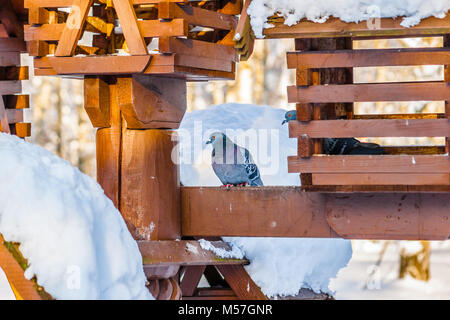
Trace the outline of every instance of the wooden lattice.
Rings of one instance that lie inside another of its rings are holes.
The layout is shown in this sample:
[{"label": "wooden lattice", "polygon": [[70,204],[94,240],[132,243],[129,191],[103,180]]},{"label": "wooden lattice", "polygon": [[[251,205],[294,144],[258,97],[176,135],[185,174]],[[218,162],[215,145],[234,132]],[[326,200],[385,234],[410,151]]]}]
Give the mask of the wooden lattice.
[{"label": "wooden lattice", "polygon": [[[309,190],[344,191],[380,190],[411,191],[423,190],[436,191],[450,191],[450,159],[448,155],[448,139],[450,135],[449,108],[450,93],[448,64],[450,60],[449,35],[444,35],[444,48],[421,48],[352,50],[352,41],[356,39],[368,39],[361,29],[362,37],[345,37],[322,39],[323,34],[317,33],[319,38],[304,38],[300,31],[297,35],[301,38],[296,40],[296,51],[288,53],[288,67],[297,71],[297,84],[288,88],[288,99],[290,103],[296,103],[297,121],[290,123],[290,137],[298,138],[298,156],[289,157],[289,172],[301,172],[302,187]],[[352,137],[446,137],[447,145],[421,146],[384,146],[387,155],[339,155],[327,156],[323,154],[321,138],[350,138]],[[353,83],[352,70],[357,67],[405,66],[412,65],[445,65],[445,76],[444,81],[380,83]],[[380,101],[446,101],[445,113],[434,114],[426,113],[404,114],[378,114],[358,115],[353,112],[353,102],[377,102]],[[378,35],[372,31],[371,37],[386,37],[393,38],[403,36],[404,30],[379,30]],[[423,29],[408,30],[408,36],[421,36],[425,31],[430,32],[429,22],[423,22]],[[328,31],[332,30],[337,21],[327,22]],[[434,32],[442,32],[445,28],[430,23],[436,27]],[[448,16],[441,25],[448,24]]]},{"label": "wooden lattice", "polygon": [[26,0],[24,6],[29,9],[29,24],[25,26],[25,37],[30,55],[35,56],[35,75],[75,74],[134,74],[138,73],[181,77],[189,80],[234,79],[235,63],[238,59],[232,40],[237,24],[237,19],[234,15],[239,14],[242,6],[240,1],[175,1],[145,0],[50,0],[40,1]]}]

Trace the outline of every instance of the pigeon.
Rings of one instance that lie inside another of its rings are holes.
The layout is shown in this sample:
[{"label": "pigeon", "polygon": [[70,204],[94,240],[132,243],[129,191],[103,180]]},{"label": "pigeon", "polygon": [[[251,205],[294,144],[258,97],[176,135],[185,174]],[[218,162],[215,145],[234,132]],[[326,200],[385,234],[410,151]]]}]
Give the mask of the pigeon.
[{"label": "pigeon", "polygon": [[210,139],[205,144],[212,144],[213,148],[212,153],[212,167],[215,173],[225,187],[238,186],[244,186],[248,185],[253,186],[263,186],[259,170],[254,162],[250,153],[248,150],[235,144],[223,133],[216,132],[210,135]]},{"label": "pigeon", "polygon": [[[381,155],[386,154],[385,150],[379,145],[374,143],[364,143],[354,138],[324,138],[323,143],[324,153],[330,155]],[[296,110],[292,110],[285,113],[285,120],[281,123],[283,124],[292,120],[296,120]]]}]

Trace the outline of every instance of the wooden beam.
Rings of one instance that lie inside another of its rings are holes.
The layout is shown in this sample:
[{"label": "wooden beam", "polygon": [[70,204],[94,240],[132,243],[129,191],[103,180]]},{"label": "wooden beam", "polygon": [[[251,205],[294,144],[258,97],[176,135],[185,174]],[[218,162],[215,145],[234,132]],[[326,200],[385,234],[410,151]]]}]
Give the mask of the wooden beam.
[{"label": "wooden beam", "polygon": [[288,172],[331,173],[409,173],[413,174],[420,173],[450,173],[450,158],[446,155],[383,155],[379,156],[363,155],[335,155],[331,156],[323,155],[315,155],[306,159],[295,156],[288,157]]},{"label": "wooden beam", "polygon": [[212,187],[182,187],[181,197],[182,201],[182,234],[186,236],[287,237],[347,238],[356,239],[394,239],[425,240],[446,240],[450,235],[450,193],[409,193],[399,192],[379,193],[329,193],[303,192],[299,187],[259,187],[233,188],[229,190]]},{"label": "wooden beam", "polygon": [[4,102],[1,96],[0,97],[0,132],[9,133],[10,133],[9,122],[8,118],[8,114],[6,112]]},{"label": "wooden beam", "polygon": [[48,57],[47,60],[51,68],[58,74],[73,74],[96,75],[101,74],[106,75],[139,73],[143,71],[150,61],[151,57],[149,54],[145,56],[103,56],[81,57]]},{"label": "wooden beam", "polygon": [[450,88],[445,82],[435,81],[427,82],[408,82],[402,83],[398,82],[392,83],[367,83],[336,85],[332,84],[303,87],[297,86],[288,86],[288,103],[311,103],[360,102],[395,101],[438,101],[450,99]]},{"label": "wooden beam", "polygon": [[94,1],[92,0],[73,0],[71,11],[69,14],[60,38],[55,52],[55,56],[72,56],[75,52],[76,47],[79,40],[82,34],[83,29],[89,10],[92,5]]},{"label": "wooden beam", "polygon": [[180,285],[182,291],[183,297],[186,296],[193,296],[196,289],[206,267],[205,265],[201,265],[199,266],[188,266],[185,270]]},{"label": "wooden beam", "polygon": [[224,277],[227,282],[240,300],[267,300],[267,298],[245,270],[243,266],[233,265],[221,265],[216,267]]},{"label": "wooden beam", "polygon": [[439,186],[444,185],[450,185],[450,174],[446,173],[431,174],[411,173],[407,174],[373,173],[329,173],[327,174],[313,174],[312,179],[313,185],[374,185],[378,186],[383,185],[437,185]]},{"label": "wooden beam", "polygon": [[375,120],[319,120],[306,122],[292,121],[289,124],[289,135],[291,138],[307,135],[311,138],[334,138],[357,137],[445,137],[450,135],[450,119],[377,119]]},{"label": "wooden beam", "polygon": [[[139,249],[142,255],[144,265],[151,265],[155,266],[160,265],[171,265],[194,266],[206,265],[241,264],[248,264],[247,259],[224,258],[220,258],[213,252],[209,250],[203,249],[198,241],[192,241],[182,240],[178,241],[170,240],[161,240],[157,241],[138,241]],[[215,247],[227,251],[231,251],[231,247],[226,243],[222,241],[212,241],[211,244]]]},{"label": "wooden beam", "polygon": [[384,18],[380,19],[381,27],[378,29],[369,28],[366,21],[362,21],[358,23],[348,23],[343,21],[338,18],[329,18],[325,23],[315,23],[304,19],[298,23],[292,26],[285,25],[283,19],[278,19],[278,21],[269,21],[275,27],[264,29],[265,38],[323,38],[346,37],[372,37],[395,36],[419,36],[440,35],[450,33],[450,15],[442,19],[432,17],[424,19],[417,25],[412,27],[406,28],[401,25],[403,18],[399,17],[394,19],[390,18]]},{"label": "wooden beam", "polygon": [[236,28],[238,19],[233,16],[216,12],[211,10],[207,10],[202,8],[168,2],[160,2],[158,8],[158,19],[185,19],[190,25],[206,27],[224,30],[231,30]]},{"label": "wooden beam", "polygon": [[288,68],[292,69],[300,66],[308,68],[327,68],[350,67],[369,67],[392,66],[427,65],[441,65],[450,61],[450,48],[409,48],[407,49],[375,49],[353,50],[321,51],[309,51],[287,52],[287,59]]},{"label": "wooden beam", "polygon": [[120,23],[121,20],[121,25],[124,36],[131,55],[147,55],[148,53],[147,47],[138,25],[136,15],[131,0],[112,0]]},{"label": "wooden beam", "polygon": [[19,80],[9,80],[7,81],[0,81],[0,95],[12,95],[18,93],[20,93],[22,90],[22,82]]}]

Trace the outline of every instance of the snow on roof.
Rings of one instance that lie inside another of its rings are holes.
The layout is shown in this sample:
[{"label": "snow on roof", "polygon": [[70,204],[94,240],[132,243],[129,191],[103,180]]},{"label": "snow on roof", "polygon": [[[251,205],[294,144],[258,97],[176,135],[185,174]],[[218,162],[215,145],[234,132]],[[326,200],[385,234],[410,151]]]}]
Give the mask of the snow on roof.
[{"label": "snow on roof", "polygon": [[371,18],[388,18],[403,17],[402,26],[409,27],[416,25],[423,19],[432,16],[440,18],[444,18],[450,7],[450,0],[253,0],[249,7],[247,12],[251,18],[252,27],[257,37],[263,37],[263,29],[272,26],[267,23],[267,18],[277,13],[281,16],[285,18],[285,24],[290,26],[295,24],[304,18],[315,22],[322,23],[332,16],[340,19],[346,22],[358,22],[367,20]]},{"label": "snow on roof", "polygon": [[[221,184],[211,168],[211,146],[204,143],[212,132],[219,131],[225,132],[230,139],[249,150],[259,169],[265,185],[291,186],[300,184],[298,174],[287,173],[287,156],[297,154],[297,139],[289,139],[287,125],[281,125],[286,110],[272,108],[267,106],[236,104],[224,104],[186,113],[178,131],[180,138],[180,156],[181,180],[184,186],[216,186]],[[301,288],[309,288],[316,292],[331,293],[329,286],[330,279],[336,277],[339,270],[347,265],[352,255],[350,240],[334,239],[265,238],[256,237],[252,238],[237,238],[227,237],[223,239],[243,251],[251,263],[245,267],[251,277],[264,293],[270,297],[296,295]]]},{"label": "snow on roof", "polygon": [[7,241],[18,242],[23,256],[28,260],[29,266],[24,275],[30,280],[36,274],[38,283],[56,299],[152,299],[151,295],[145,286],[146,280],[143,270],[142,259],[137,245],[128,230],[119,212],[105,195],[102,189],[97,183],[64,160],[37,146],[23,141],[17,137],[0,133],[0,232]]}]

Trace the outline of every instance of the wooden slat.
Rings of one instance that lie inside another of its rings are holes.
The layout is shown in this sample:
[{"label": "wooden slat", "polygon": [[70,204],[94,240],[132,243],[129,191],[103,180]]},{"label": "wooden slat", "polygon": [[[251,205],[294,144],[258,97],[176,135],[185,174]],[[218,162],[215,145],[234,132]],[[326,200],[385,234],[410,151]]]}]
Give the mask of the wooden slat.
[{"label": "wooden slat", "polygon": [[369,28],[365,20],[359,23],[348,23],[336,18],[331,18],[323,23],[315,23],[305,19],[292,26],[285,26],[281,18],[279,22],[271,22],[275,27],[264,29],[265,38],[320,38],[343,37],[371,37],[376,36],[380,37],[387,36],[415,36],[440,35],[450,33],[450,15],[442,19],[432,17],[424,19],[417,25],[409,28],[402,27],[401,23],[404,18],[400,17],[394,19],[390,18],[384,18],[380,19],[381,25],[380,29]]},{"label": "wooden slat", "polygon": [[170,21],[146,20],[138,21],[139,28],[144,38],[163,37],[167,37],[188,36],[188,22],[183,19],[174,19]]},{"label": "wooden slat", "polygon": [[[142,20],[137,21],[143,37],[150,38],[156,37],[187,36],[188,34],[188,24],[186,20],[180,19],[172,19],[174,20],[165,22],[156,20]],[[60,24],[44,24],[38,27],[26,25],[25,27],[25,40],[28,41],[35,40],[58,41],[61,37],[65,26],[65,22]]]},{"label": "wooden slat", "polygon": [[445,154],[445,146],[383,146],[383,149],[387,152],[385,153],[393,155],[404,154],[414,155],[427,154]]},{"label": "wooden slat", "polygon": [[4,103],[3,98],[2,100],[0,95],[0,132],[9,133],[10,133],[9,122],[8,118],[8,114],[6,112]]},{"label": "wooden slat", "polygon": [[198,266],[190,266],[186,267],[186,269],[183,275],[180,285],[182,292],[183,296],[193,296],[195,291],[206,267],[205,265],[202,265]]},{"label": "wooden slat", "polygon": [[[69,7],[73,4],[73,0],[24,0],[24,7],[27,8],[35,7],[56,8]],[[166,2],[185,3],[185,0],[132,0],[133,5],[153,4],[157,4],[162,2]],[[217,0],[191,0],[188,2],[208,2],[215,1]],[[112,7],[115,4],[111,3]],[[101,1],[104,2],[106,1]]]},{"label": "wooden slat", "polygon": [[237,20],[235,17],[213,11],[187,5],[180,5],[175,3],[165,2],[161,2],[158,7],[158,19],[184,19],[191,25],[213,28],[215,29],[230,30],[235,29],[237,24]]},{"label": "wooden slat", "polygon": [[244,300],[267,300],[267,297],[263,294],[261,290],[253,281],[245,270],[243,266],[233,265],[221,265],[216,267],[224,277],[227,282],[233,290],[239,299]]},{"label": "wooden slat", "polygon": [[443,173],[441,174],[391,174],[381,173],[371,174],[339,173],[334,174],[313,174],[312,177],[313,185],[389,185],[450,185],[450,174]]},{"label": "wooden slat", "polygon": [[389,101],[438,101],[450,99],[450,87],[445,82],[432,81],[428,82],[383,83],[332,85],[333,84],[304,87],[288,86],[288,103],[308,103],[312,102],[317,103],[350,102],[366,102]]},{"label": "wooden slat", "polygon": [[186,236],[217,236],[296,237],[343,238],[364,239],[412,239],[416,240],[447,239],[450,234],[450,193],[422,193],[397,191],[392,189],[386,193],[359,193],[345,192],[337,194],[328,193],[304,192],[298,187],[257,187],[233,188],[227,191],[222,188],[209,187],[182,187],[181,196],[182,234]]},{"label": "wooden slat", "polygon": [[86,20],[89,10],[92,5],[94,1],[92,0],[73,0],[73,4],[60,38],[55,52],[55,56],[70,56],[74,54],[78,41],[82,34],[82,29]]},{"label": "wooden slat", "polygon": [[131,0],[112,0],[118,17],[119,21],[121,21],[121,25],[129,50],[132,55],[144,55],[148,54],[147,48],[144,40],[139,29],[137,22],[136,14],[132,5]]},{"label": "wooden slat", "polygon": [[409,114],[355,114],[353,115],[353,119],[358,120],[358,119],[362,120],[375,119],[440,119],[445,118],[444,113],[411,113]]},{"label": "wooden slat", "polygon": [[375,119],[373,120],[315,120],[308,122],[291,121],[289,124],[289,134],[291,138],[295,137],[299,137],[305,134],[312,138],[334,138],[357,137],[444,137],[450,135],[450,119]]},{"label": "wooden slat", "polygon": [[3,98],[5,105],[6,109],[25,109],[30,107],[29,95],[4,95]]},{"label": "wooden slat", "polygon": [[300,66],[308,68],[326,68],[349,67],[367,67],[390,66],[428,65],[442,65],[450,61],[450,48],[409,48],[407,49],[375,49],[353,50],[319,51],[310,51],[288,52],[287,57],[288,68],[292,69]]},{"label": "wooden slat", "polygon": [[216,60],[231,61],[238,62],[238,57],[235,50],[232,46],[223,45],[196,40],[179,38],[159,38],[159,52],[164,53],[171,53],[182,54],[190,56],[194,56],[202,58],[208,58]]},{"label": "wooden slat", "polygon": [[5,246],[3,237],[0,234],[0,266],[4,272],[15,293],[16,299],[31,300],[41,300],[40,296],[35,288],[34,284],[31,280],[27,280],[24,276],[24,271],[18,262],[14,258],[13,256]]},{"label": "wooden slat", "polygon": [[11,133],[11,134],[16,135],[21,138],[23,138],[31,136],[31,123],[17,123],[10,125]]},{"label": "wooden slat", "polygon": [[[143,258],[143,265],[182,265],[187,266],[206,265],[241,264],[249,264],[246,259],[223,258],[217,257],[213,251],[203,249],[198,241],[187,241],[183,240],[179,241],[138,241],[138,245]],[[227,243],[220,241],[212,241],[211,243],[214,247],[222,249],[227,251],[231,251],[231,247]]]},{"label": "wooden slat", "polygon": [[405,155],[394,155],[372,156],[361,155],[339,156],[325,156],[315,155],[307,159],[303,159],[296,156],[292,156],[288,157],[288,172],[329,173],[423,173],[450,173],[450,158],[445,155],[417,155],[413,156]]},{"label": "wooden slat", "polygon": [[93,75],[100,74],[124,74],[139,73],[143,71],[148,64],[151,58],[150,54],[145,56],[103,56],[81,57],[49,57],[47,61],[57,74],[89,74]]}]

